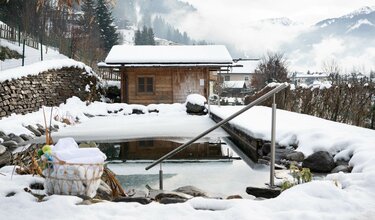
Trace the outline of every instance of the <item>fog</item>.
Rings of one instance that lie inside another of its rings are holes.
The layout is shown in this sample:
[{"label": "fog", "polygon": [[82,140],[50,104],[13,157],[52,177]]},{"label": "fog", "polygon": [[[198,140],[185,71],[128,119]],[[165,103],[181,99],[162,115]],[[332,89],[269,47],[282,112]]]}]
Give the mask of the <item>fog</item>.
[{"label": "fog", "polygon": [[[315,23],[328,18],[339,17],[365,6],[370,6],[375,5],[375,1],[331,0],[317,0],[313,1],[301,0],[280,0],[276,1],[272,0],[233,0],[229,1],[225,0],[183,0],[194,6],[198,10],[183,16],[175,16],[170,13],[168,21],[180,29],[187,32],[192,38],[199,39],[206,39],[212,42],[234,45],[238,49],[245,52],[246,55],[252,58],[257,58],[263,56],[268,51],[285,53],[290,62],[290,69],[298,71],[305,71],[308,69],[312,71],[322,71],[322,61],[329,59],[335,59],[342,66],[342,70],[350,71],[354,68],[371,69],[375,69],[374,56],[375,44],[370,44],[366,50],[368,54],[358,55],[349,53],[356,45],[347,40],[334,38],[330,39],[323,39],[322,41],[311,46],[311,50],[306,52],[297,50],[287,51],[282,46],[286,43],[292,42],[300,34],[309,30]],[[261,20],[272,18],[282,18],[284,17],[291,19],[291,23],[287,25],[273,22],[258,22]]]}]

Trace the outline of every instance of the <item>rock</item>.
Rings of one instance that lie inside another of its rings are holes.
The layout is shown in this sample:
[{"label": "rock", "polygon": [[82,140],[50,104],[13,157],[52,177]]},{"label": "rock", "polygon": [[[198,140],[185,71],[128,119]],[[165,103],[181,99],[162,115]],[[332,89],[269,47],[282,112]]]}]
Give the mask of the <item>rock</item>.
[{"label": "rock", "polygon": [[0,167],[5,166],[3,165],[8,165],[12,160],[12,155],[9,151],[5,151],[4,153],[0,155]]},{"label": "rock", "polygon": [[17,193],[15,192],[10,192],[8,193],[7,193],[5,197],[11,197],[15,195]]},{"label": "rock", "polygon": [[194,197],[207,197],[207,195],[204,191],[193,186],[182,186],[184,187],[180,187],[172,191],[177,192],[179,192],[190,195]]},{"label": "rock", "polygon": [[247,193],[256,197],[269,198],[274,198],[281,194],[281,189],[277,188],[276,189],[266,188],[251,187],[247,187],[246,190]]},{"label": "rock", "polygon": [[347,173],[351,171],[351,170],[348,165],[340,165],[336,167],[330,172],[333,173],[343,172]]},{"label": "rock", "polygon": [[144,114],[144,112],[142,110],[138,109],[133,109],[132,112],[132,114]]},{"label": "rock", "polygon": [[30,189],[37,190],[44,190],[44,185],[45,184],[36,182],[29,185]]},{"label": "rock", "polygon": [[241,199],[243,198],[239,195],[231,195],[226,198],[227,200],[234,199]]},{"label": "rock", "polygon": [[0,136],[0,137],[3,141],[7,141],[11,140],[10,137],[9,137],[6,135],[2,136]]},{"label": "rock", "polygon": [[111,201],[114,202],[135,202],[145,205],[151,203],[151,199],[150,198],[140,197],[121,197],[117,198]]},{"label": "rock", "polygon": [[265,142],[262,146],[262,153],[264,156],[268,155],[271,151],[271,143],[267,142],[266,144]]},{"label": "rock", "polygon": [[94,115],[87,113],[83,113],[86,117],[91,118],[96,117]]},{"label": "rock", "polygon": [[39,137],[42,136],[41,132],[40,132],[35,128],[31,125],[28,125],[26,128],[30,131],[35,134],[35,136]]},{"label": "rock", "polygon": [[11,133],[7,135],[9,136],[7,137],[12,138],[16,136],[14,133]]},{"label": "rock", "polygon": [[172,204],[179,203],[183,203],[187,201],[187,199],[177,198],[173,198],[165,197],[167,198],[163,198],[159,200],[159,203],[164,204]]},{"label": "rock", "polygon": [[207,114],[207,110],[206,110],[205,106],[197,105],[198,104],[193,104],[189,102],[187,102],[186,107],[186,112],[190,114],[204,115]]},{"label": "rock", "polygon": [[46,132],[46,129],[41,125],[40,124],[36,124],[38,132],[39,131],[43,136]]},{"label": "rock", "polygon": [[289,160],[298,162],[302,162],[303,161],[305,157],[303,153],[298,151],[296,151],[291,153],[290,153],[286,155],[286,159]]},{"label": "rock", "polygon": [[8,149],[4,146],[0,144],[0,155],[4,154],[7,150]]},{"label": "rock", "polygon": [[33,137],[29,135],[25,134],[21,134],[20,137],[25,141],[29,141],[33,139]]},{"label": "rock", "polygon": [[0,136],[6,136],[6,134],[2,131],[0,131]]},{"label": "rock", "polygon": [[24,140],[19,136],[16,135],[10,138],[12,139],[10,140],[14,141],[19,144],[20,143],[24,142]]},{"label": "rock", "polygon": [[18,147],[18,143],[14,141],[11,140],[7,141],[6,141],[1,144],[9,149],[13,149]]},{"label": "rock", "polygon": [[155,200],[158,201],[159,201],[163,198],[174,198],[183,199],[187,200],[192,198],[192,196],[184,193],[174,192],[164,192],[160,193],[155,196]]},{"label": "rock", "polygon": [[349,165],[349,161],[341,159],[340,159],[335,162],[336,166],[343,165],[347,165],[348,166]]},{"label": "rock", "polygon": [[59,129],[59,125],[56,124],[52,126],[56,129]]},{"label": "rock", "polygon": [[312,172],[329,173],[335,167],[335,163],[333,157],[326,151],[319,151],[317,152],[316,152],[311,155],[304,160],[303,159],[302,167],[309,168]]}]

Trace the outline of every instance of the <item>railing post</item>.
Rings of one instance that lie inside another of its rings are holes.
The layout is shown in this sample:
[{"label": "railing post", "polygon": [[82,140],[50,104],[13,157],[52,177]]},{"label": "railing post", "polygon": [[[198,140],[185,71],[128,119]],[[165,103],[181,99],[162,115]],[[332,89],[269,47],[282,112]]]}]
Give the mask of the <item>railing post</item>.
[{"label": "railing post", "polygon": [[275,98],[276,94],[273,94],[272,114],[271,135],[271,155],[270,174],[270,187],[274,187],[274,182],[275,164],[275,144],[276,126],[276,105]]},{"label": "railing post", "polygon": [[162,190],[163,190],[163,176],[162,163],[160,163],[159,178],[159,189]]}]

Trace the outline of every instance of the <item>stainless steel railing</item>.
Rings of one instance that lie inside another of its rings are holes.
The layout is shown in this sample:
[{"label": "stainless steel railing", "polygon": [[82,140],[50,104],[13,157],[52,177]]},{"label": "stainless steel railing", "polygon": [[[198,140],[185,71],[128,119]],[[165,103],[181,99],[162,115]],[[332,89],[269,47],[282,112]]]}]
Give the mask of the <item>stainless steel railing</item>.
[{"label": "stainless steel railing", "polygon": [[[148,170],[183,150],[196,141],[218,128],[233,119],[246,111],[254,106],[263,102],[272,96],[273,96],[272,114],[271,137],[271,157],[270,186],[273,187],[274,185],[274,172],[275,142],[275,138],[276,132],[275,128],[276,124],[276,113],[275,94],[288,87],[288,83],[283,83],[278,86],[257,99],[250,103],[240,110],[232,114],[232,115],[216,124],[216,125],[208,129],[189,141],[177,148],[171,151],[160,158],[144,169]],[[159,177],[160,185],[160,189],[162,189],[162,174],[163,176],[162,170],[160,165]]]}]

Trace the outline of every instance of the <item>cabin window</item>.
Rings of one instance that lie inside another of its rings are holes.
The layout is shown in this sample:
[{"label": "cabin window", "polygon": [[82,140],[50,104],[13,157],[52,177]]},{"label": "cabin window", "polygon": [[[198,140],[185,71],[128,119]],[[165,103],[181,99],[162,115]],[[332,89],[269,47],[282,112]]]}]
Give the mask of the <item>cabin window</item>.
[{"label": "cabin window", "polygon": [[224,76],[224,81],[230,81],[230,76]]},{"label": "cabin window", "polygon": [[138,77],[138,82],[137,86],[139,94],[140,93],[153,93],[154,91],[154,77],[152,76],[140,76],[142,77]]},{"label": "cabin window", "polygon": [[248,79],[250,78],[246,76],[244,79],[246,81],[250,80]]}]

